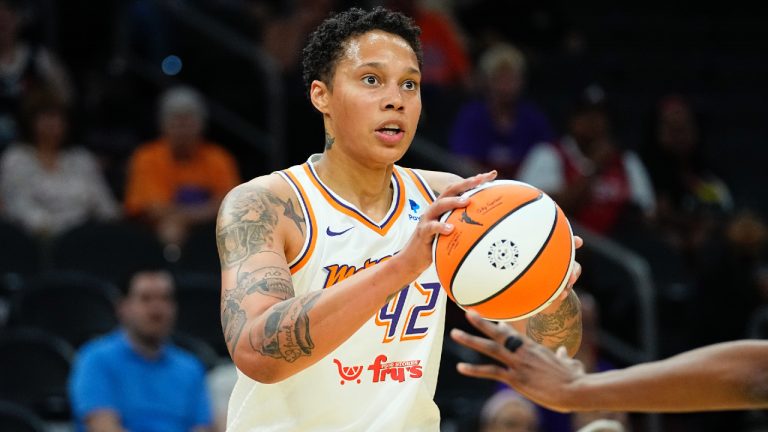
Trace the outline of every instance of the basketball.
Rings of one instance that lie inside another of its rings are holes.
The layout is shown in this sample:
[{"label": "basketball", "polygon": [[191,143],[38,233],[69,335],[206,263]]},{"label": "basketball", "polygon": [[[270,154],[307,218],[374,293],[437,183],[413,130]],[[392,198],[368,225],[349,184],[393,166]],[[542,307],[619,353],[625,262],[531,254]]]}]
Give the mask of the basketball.
[{"label": "basketball", "polygon": [[534,315],[549,305],[566,287],[574,263],[574,244],[570,224],[559,206],[545,193],[529,184],[510,180],[495,180],[463,193],[469,200],[469,206],[446,212],[439,220],[454,224],[454,230],[449,235],[437,235],[433,244],[433,257],[438,277],[449,298],[464,310],[471,309],[487,319],[497,321],[515,321]]}]

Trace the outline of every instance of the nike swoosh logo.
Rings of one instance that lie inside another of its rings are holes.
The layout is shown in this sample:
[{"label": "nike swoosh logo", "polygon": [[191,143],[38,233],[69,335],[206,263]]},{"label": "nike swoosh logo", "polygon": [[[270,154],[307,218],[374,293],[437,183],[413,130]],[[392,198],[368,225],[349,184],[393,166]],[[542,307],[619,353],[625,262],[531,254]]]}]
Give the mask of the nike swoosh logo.
[{"label": "nike swoosh logo", "polygon": [[353,226],[342,231],[336,232],[331,230],[330,227],[327,227],[326,234],[329,236],[337,236],[341,235],[355,227]]}]

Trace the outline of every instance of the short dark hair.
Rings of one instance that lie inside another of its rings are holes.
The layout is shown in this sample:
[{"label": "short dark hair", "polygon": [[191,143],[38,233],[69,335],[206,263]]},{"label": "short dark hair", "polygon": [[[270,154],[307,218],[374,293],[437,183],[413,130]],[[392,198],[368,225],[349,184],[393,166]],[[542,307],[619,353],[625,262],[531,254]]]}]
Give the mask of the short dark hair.
[{"label": "short dark hair", "polygon": [[421,33],[420,29],[411,18],[399,12],[389,10],[382,7],[377,7],[369,11],[358,8],[352,8],[331,16],[321,23],[309,37],[308,42],[302,53],[303,79],[307,93],[313,80],[320,80],[330,85],[330,81],[337,63],[343,54],[345,45],[350,38],[375,30],[379,30],[402,37],[409,45],[416,55],[419,67],[423,65],[423,54],[419,37]]},{"label": "short dark hair", "polygon": [[129,297],[133,294],[133,290],[137,277],[152,274],[160,274],[168,277],[171,282],[172,291],[175,296],[176,288],[176,277],[171,271],[164,267],[156,267],[152,266],[150,267],[144,267],[133,272],[129,275],[126,274],[127,278],[122,284],[122,293],[125,298]]}]

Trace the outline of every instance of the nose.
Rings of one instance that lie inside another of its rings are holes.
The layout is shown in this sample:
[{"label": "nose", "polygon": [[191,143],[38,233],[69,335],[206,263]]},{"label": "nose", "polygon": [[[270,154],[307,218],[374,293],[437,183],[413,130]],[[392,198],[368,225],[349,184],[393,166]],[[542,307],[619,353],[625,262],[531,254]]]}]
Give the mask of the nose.
[{"label": "nose", "polygon": [[382,100],[383,109],[386,110],[403,111],[404,109],[402,90],[397,83],[392,83],[387,86],[384,93]]}]

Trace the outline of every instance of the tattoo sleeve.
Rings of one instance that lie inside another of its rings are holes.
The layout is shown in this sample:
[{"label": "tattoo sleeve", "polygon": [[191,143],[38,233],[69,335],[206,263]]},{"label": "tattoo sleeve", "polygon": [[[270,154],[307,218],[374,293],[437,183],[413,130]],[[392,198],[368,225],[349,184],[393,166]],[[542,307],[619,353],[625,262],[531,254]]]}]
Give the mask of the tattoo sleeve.
[{"label": "tattoo sleeve", "polygon": [[292,220],[303,234],[304,232],[302,224],[306,222],[302,216],[297,213],[294,207],[292,199],[288,199],[284,201],[273,195],[271,195],[268,197],[273,204],[280,205],[283,209],[283,215]]},{"label": "tattoo sleeve", "polygon": [[290,198],[284,201],[265,188],[248,188],[238,192],[233,196],[227,198],[219,213],[216,237],[220,260],[222,269],[231,268],[253,255],[271,247],[275,230],[279,221],[276,206],[282,208],[283,214],[294,222],[303,234],[306,222],[295,210],[293,202]]},{"label": "tattoo sleeve", "polygon": [[247,320],[246,314],[241,304],[247,290],[239,284],[233,288],[224,290],[222,294],[221,307],[221,319],[225,342],[228,347],[231,354],[234,359],[234,353],[242,330]]},{"label": "tattoo sleeve", "polygon": [[254,351],[278,359],[283,359],[291,363],[303,356],[310,356],[314,347],[309,331],[310,325],[308,314],[323,291],[317,291],[279,303],[269,311],[264,326],[255,327],[251,328],[249,336],[250,345]]},{"label": "tattoo sleeve", "polygon": [[238,270],[236,287],[224,290],[222,297],[221,312],[222,325],[226,344],[233,356],[239,339],[247,320],[246,313],[242,306],[242,301],[246,296],[256,293],[272,297],[281,300],[286,300],[295,296],[290,274],[288,270],[280,267],[265,267],[251,271],[244,271],[241,266]]},{"label": "tattoo sleeve", "polygon": [[238,286],[244,287],[246,294],[251,294],[256,292],[273,297],[279,300],[286,300],[295,296],[290,274],[287,270],[279,267],[266,267],[250,272],[242,271],[238,272]]},{"label": "tattoo sleeve", "polygon": [[566,299],[562,301],[557,309],[553,312],[542,312],[534,316],[528,321],[527,328],[527,334],[532,340],[554,349],[564,345],[570,353],[578,349],[581,341],[581,320],[580,303],[575,292],[571,291]]}]

